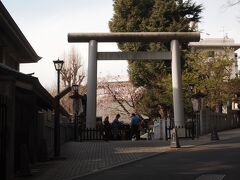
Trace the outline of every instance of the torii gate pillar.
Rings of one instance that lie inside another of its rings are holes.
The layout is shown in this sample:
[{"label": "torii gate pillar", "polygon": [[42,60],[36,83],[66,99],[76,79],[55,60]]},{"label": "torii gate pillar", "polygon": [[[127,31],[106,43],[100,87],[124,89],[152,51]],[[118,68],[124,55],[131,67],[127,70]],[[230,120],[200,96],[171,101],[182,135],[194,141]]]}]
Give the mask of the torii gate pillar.
[{"label": "torii gate pillar", "polygon": [[[156,54],[150,52],[148,53],[127,53],[123,54],[113,53],[108,54],[103,52],[102,54],[97,52],[97,43],[100,42],[171,42],[171,55],[170,59],[172,59],[172,75],[173,97],[174,117],[175,127],[180,128],[184,127],[184,111],[182,95],[182,83],[181,64],[179,42],[195,42],[200,40],[200,32],[125,32],[118,32],[114,33],[68,33],[68,42],[89,42],[89,53],[88,70],[87,93],[87,111],[86,128],[96,128],[96,107],[97,67],[97,59],[120,59],[145,59],[156,59]],[[159,59],[164,58],[164,57],[159,57]]]},{"label": "torii gate pillar", "polygon": [[174,115],[174,119],[175,127],[183,127],[184,125],[184,111],[182,93],[182,83],[181,64],[180,53],[179,42],[176,40],[172,40],[171,43],[172,61],[172,65],[171,63],[172,69],[172,80],[173,98],[173,103]]},{"label": "torii gate pillar", "polygon": [[89,51],[88,68],[87,93],[87,105],[86,124],[86,128],[96,128],[96,103],[97,77],[97,41],[93,40],[92,39],[89,43]]}]

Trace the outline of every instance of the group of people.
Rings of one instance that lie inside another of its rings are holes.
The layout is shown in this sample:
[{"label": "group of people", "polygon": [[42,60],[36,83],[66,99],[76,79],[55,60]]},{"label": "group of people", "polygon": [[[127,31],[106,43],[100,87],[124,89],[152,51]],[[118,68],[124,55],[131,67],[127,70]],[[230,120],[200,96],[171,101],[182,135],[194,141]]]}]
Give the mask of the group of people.
[{"label": "group of people", "polygon": [[[117,114],[111,124],[109,121],[109,116],[106,116],[103,123],[104,131],[104,136],[105,140],[109,140],[112,138],[115,140],[119,140],[121,135],[120,133],[121,127],[122,126],[119,119],[121,118],[120,114]],[[134,113],[132,113],[131,118],[130,127],[129,132],[130,132],[129,136],[131,136],[128,138],[133,139],[140,140],[140,128],[141,120],[139,116],[138,116]]]}]

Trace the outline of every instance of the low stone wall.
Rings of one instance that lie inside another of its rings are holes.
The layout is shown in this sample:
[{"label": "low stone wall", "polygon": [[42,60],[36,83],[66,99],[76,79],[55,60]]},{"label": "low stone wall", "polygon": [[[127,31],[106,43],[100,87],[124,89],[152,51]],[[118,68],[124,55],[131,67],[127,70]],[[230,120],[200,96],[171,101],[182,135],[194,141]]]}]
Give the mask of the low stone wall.
[{"label": "low stone wall", "polygon": [[[41,111],[43,112],[39,112],[38,116],[39,122],[41,125],[39,131],[39,136],[41,144],[38,146],[40,146],[39,149],[46,149],[42,151],[47,151],[48,156],[52,156],[54,151],[54,116],[52,112],[50,111]],[[74,137],[74,127],[72,123],[67,123],[67,118],[63,116],[60,116],[60,140],[61,144],[62,144],[73,139]],[[47,146],[45,147],[40,147],[42,146]]]}]

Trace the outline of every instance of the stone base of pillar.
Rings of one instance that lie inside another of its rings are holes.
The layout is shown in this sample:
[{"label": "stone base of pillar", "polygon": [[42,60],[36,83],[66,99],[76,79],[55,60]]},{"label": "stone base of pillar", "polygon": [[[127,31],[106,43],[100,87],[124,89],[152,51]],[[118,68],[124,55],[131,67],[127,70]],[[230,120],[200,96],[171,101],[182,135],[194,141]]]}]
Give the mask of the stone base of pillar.
[{"label": "stone base of pillar", "polygon": [[185,132],[185,127],[174,127],[177,129],[178,137],[182,137],[180,138],[185,137],[186,137]]},{"label": "stone base of pillar", "polygon": [[179,137],[178,136],[178,132],[177,128],[173,128],[171,132],[171,138],[170,147],[173,148],[180,148]]}]

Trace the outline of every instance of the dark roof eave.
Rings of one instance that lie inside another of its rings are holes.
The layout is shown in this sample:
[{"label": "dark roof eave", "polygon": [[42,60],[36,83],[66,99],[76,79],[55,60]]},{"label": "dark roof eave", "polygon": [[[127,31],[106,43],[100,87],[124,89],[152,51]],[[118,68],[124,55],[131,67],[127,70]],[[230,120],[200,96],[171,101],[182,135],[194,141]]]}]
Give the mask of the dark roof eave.
[{"label": "dark roof eave", "polygon": [[25,58],[19,61],[19,63],[34,63],[32,62],[34,59],[34,62],[37,62],[41,59],[43,58],[41,57],[37,55],[38,56],[33,56],[30,58],[25,59],[27,58]]},{"label": "dark roof eave", "polygon": [[[33,85],[33,89],[32,90],[41,100],[45,102],[44,104],[45,104],[51,109],[55,108],[54,107],[54,98],[41,84],[38,79],[38,78],[28,75],[24,74],[13,69],[2,64],[0,64],[0,72],[6,75],[15,77],[17,80],[21,80],[21,81],[29,83]],[[70,117],[70,116],[66,110],[61,106],[60,105],[60,110],[62,114],[68,117]]]}]

